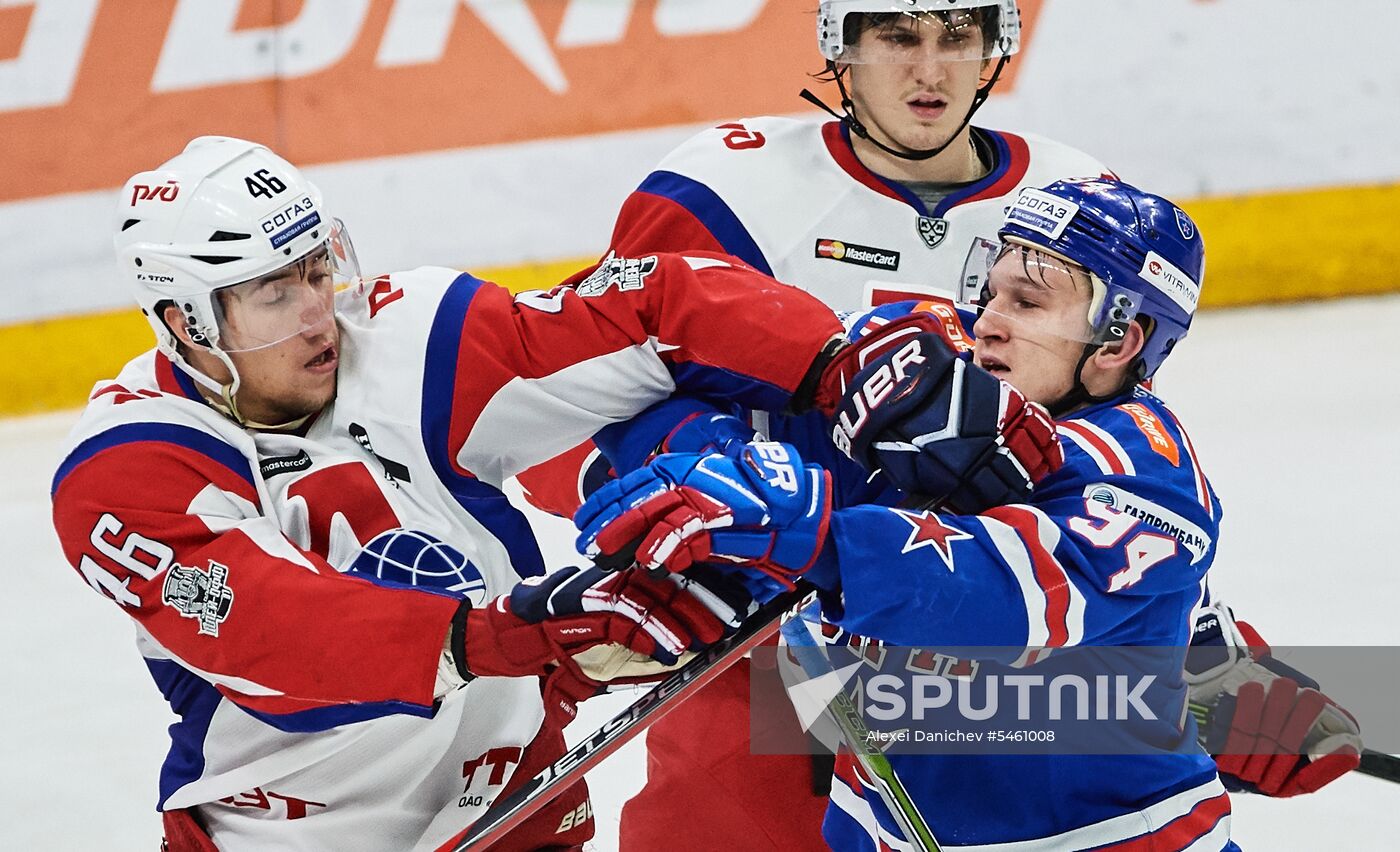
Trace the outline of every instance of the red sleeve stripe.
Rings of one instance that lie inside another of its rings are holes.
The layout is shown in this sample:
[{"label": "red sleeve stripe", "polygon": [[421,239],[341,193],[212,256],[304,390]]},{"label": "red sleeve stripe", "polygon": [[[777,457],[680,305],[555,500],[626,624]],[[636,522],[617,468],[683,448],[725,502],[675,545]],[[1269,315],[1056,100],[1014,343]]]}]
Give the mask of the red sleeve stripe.
[{"label": "red sleeve stripe", "polygon": [[910,843],[894,836],[881,824],[861,784],[854,780],[853,760],[847,755],[847,766],[842,770],[842,756],[837,757],[836,781],[831,785],[830,804],[858,826],[858,831],[868,837],[873,847],[883,852],[912,852],[913,847]]},{"label": "red sleeve stripe", "polygon": [[1218,850],[1228,836],[1231,808],[1227,792],[1222,792],[1212,798],[1198,802],[1190,811],[1175,818],[1159,829],[1124,842],[1097,847],[1094,852],[1183,852],[1187,850]]},{"label": "red sleeve stripe", "polygon": [[1071,581],[1067,572],[1053,552],[1059,541],[1059,529],[1041,511],[1022,506],[996,507],[979,517],[991,536],[992,542],[1018,582],[1025,607],[1028,628],[1027,647],[1061,647],[1078,643],[1083,639],[1085,599]]},{"label": "red sleeve stripe", "polygon": [[[665,220],[668,231],[677,228],[682,222],[687,223],[682,232],[669,235],[670,244],[662,247],[648,247],[646,251],[666,251],[717,250],[738,257],[765,274],[772,275],[772,269],[762,251],[744,223],[717,192],[699,181],[673,172],[657,171],[648,176],[633,196],[639,199],[648,195],[673,202],[682,208]],[[624,211],[630,221],[624,222],[620,216],[614,231],[616,243],[620,242],[616,236],[630,230],[642,231],[646,223],[637,221],[637,211],[627,204]],[[660,210],[641,213],[658,218],[665,211]],[[659,239],[650,239],[650,243],[659,243]]]},{"label": "red sleeve stripe", "polygon": [[1210,517],[1215,518],[1215,512],[1208,485],[1196,452],[1188,434],[1172,411],[1163,405],[1162,410],[1167,414],[1176,430],[1191,461],[1195,482],[1197,498],[1200,504],[1206,511]]},{"label": "red sleeve stripe", "polygon": [[158,388],[164,393],[198,400],[202,399],[193,379],[182,370],[178,368],[164,352],[157,352],[155,359],[155,374]]},{"label": "red sleeve stripe", "polygon": [[1107,475],[1136,475],[1135,467],[1131,458],[1117,440],[1101,428],[1082,420],[1067,420],[1058,423],[1058,430],[1061,435],[1068,438],[1085,452],[1098,466],[1101,472]]},{"label": "red sleeve stripe", "polygon": [[843,749],[836,757],[833,770],[835,777],[845,782],[858,795],[863,797],[863,783],[860,777],[859,772],[852,754]]},{"label": "red sleeve stripe", "polygon": [[1017,842],[955,847],[962,852],[1047,852],[1051,850],[1072,849],[1088,852],[1219,852],[1229,840],[1231,819],[1229,799],[1218,779],[1213,776],[1209,781],[1142,808],[1055,835]]}]

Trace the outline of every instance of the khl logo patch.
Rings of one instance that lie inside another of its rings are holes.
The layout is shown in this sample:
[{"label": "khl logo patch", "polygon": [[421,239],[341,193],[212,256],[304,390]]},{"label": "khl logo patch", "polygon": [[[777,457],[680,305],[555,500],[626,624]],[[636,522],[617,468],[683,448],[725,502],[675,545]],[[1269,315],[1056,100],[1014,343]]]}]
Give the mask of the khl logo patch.
[{"label": "khl logo patch", "polygon": [[933,249],[942,243],[947,235],[948,223],[946,219],[922,216],[917,218],[917,229],[920,236],[928,248]]}]

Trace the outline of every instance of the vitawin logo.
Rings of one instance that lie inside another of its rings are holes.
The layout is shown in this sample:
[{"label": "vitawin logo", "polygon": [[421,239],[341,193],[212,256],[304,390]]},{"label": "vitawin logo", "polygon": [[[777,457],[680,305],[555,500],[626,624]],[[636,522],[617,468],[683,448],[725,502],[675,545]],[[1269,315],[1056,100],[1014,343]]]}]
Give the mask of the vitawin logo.
[{"label": "vitawin logo", "polygon": [[828,239],[817,239],[815,247],[815,257],[831,259],[882,270],[898,270],[900,258],[899,252],[891,250],[865,246]]}]

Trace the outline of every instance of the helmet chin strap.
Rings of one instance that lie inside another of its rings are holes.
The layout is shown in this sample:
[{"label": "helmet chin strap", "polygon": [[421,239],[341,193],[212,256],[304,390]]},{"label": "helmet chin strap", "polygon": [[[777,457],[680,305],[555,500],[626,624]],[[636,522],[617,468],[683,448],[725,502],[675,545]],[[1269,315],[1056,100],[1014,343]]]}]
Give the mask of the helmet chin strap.
[{"label": "helmet chin strap", "polygon": [[1140,381],[1140,377],[1134,378],[1135,370],[1131,371],[1118,388],[1105,395],[1095,395],[1090,393],[1083,382],[1082,371],[1087,362],[1097,350],[1107,344],[1099,343],[1086,343],[1075,369],[1073,385],[1066,394],[1044,406],[1053,418],[1058,419],[1081,407],[1106,402],[1120,397]]},{"label": "helmet chin strap", "polygon": [[827,60],[827,68],[832,74],[840,92],[842,113],[838,113],[805,87],[798,95],[829,114],[847,126],[851,132],[888,154],[905,160],[922,161],[937,156],[953,143],[967,126],[975,113],[986,100],[1010,57],[1002,55],[988,82],[978,89],[967,113],[958,127],[945,142],[935,148],[898,150],[883,143],[874,137],[856,115],[855,106],[844,84],[844,77],[849,65],[843,71],[833,60]]},{"label": "helmet chin strap", "polygon": [[173,355],[172,362],[183,371],[205,391],[204,398],[212,407],[244,428],[256,430],[285,431],[298,428],[306,423],[315,412],[300,416],[280,424],[267,424],[252,420],[244,416],[239,409],[236,399],[236,395],[241,386],[241,377],[230,356],[216,345],[210,345],[207,350],[224,364],[232,377],[230,383],[224,384],[198,370],[176,351]]}]

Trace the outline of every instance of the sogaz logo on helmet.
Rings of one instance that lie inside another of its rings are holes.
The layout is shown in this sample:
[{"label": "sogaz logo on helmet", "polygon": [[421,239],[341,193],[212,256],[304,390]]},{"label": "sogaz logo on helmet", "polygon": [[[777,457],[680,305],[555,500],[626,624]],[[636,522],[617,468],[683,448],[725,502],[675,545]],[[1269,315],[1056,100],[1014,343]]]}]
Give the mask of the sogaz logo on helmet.
[{"label": "sogaz logo on helmet", "polygon": [[1006,215],[1006,223],[1019,225],[1033,231],[1043,234],[1053,240],[1059,238],[1079,210],[1078,205],[1033,188],[1026,188],[1021,191]]},{"label": "sogaz logo on helmet", "polygon": [[273,248],[280,248],[306,231],[320,224],[321,219],[310,196],[305,195],[295,201],[283,207],[260,223],[261,231],[269,238]]},{"label": "sogaz logo on helmet", "polygon": [[1138,275],[1166,295],[1179,307],[1188,314],[1193,314],[1199,298],[1200,286],[1185,273],[1163,257],[1150,250]]}]

